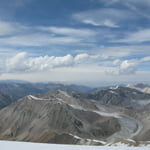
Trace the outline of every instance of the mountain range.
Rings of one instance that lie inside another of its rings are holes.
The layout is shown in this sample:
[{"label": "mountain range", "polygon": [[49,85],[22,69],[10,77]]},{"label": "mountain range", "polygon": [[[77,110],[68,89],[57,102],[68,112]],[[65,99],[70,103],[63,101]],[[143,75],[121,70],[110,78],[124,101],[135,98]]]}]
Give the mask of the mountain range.
[{"label": "mountain range", "polygon": [[62,84],[46,83],[31,83],[23,81],[17,80],[18,81],[11,80],[7,80],[5,81],[1,81],[0,84],[0,108],[2,108],[10,104],[27,95],[34,94],[41,94],[52,91],[58,89],[64,89],[68,88],[77,92],[83,92],[81,93],[89,92],[93,89],[92,88],[84,86],[70,85],[67,86]]},{"label": "mountain range", "polygon": [[150,126],[149,128],[150,120],[150,94],[146,91],[142,91],[141,89],[149,88],[149,86],[140,84],[136,85],[119,86],[113,87],[108,87],[93,89],[88,87],[75,85],[68,85],[49,83],[34,83],[0,82],[0,107],[1,105],[0,114],[0,140],[8,140],[25,141],[47,143],[75,144],[100,145],[112,144],[118,141],[130,141],[126,139],[132,140],[136,143],[143,141],[150,141]]}]

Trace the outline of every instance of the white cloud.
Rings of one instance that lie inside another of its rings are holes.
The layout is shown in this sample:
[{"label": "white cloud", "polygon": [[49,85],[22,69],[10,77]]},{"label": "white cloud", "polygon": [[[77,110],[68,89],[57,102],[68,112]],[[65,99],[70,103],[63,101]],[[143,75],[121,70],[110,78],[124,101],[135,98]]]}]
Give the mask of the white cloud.
[{"label": "white cloud", "polygon": [[127,69],[128,68],[137,66],[138,64],[137,60],[124,60],[120,65],[120,69]]},{"label": "white cloud", "polygon": [[143,19],[150,19],[150,16],[148,15],[150,12],[149,8],[150,6],[150,1],[146,0],[141,0],[143,1],[139,0],[125,0],[127,1],[120,0],[120,3],[123,4],[128,7],[130,11],[132,11],[138,15],[140,17],[138,18],[143,17],[145,18]]},{"label": "white cloud", "polygon": [[108,1],[104,0],[100,0],[100,2],[104,1],[103,2],[107,7],[110,6],[108,7],[113,7],[117,5],[125,6],[126,9],[128,9],[128,11],[131,11],[140,17],[140,16],[148,19],[150,18],[150,16],[148,15],[150,11],[149,9],[150,5],[150,1],[146,0],[141,0],[143,1],[139,0],[112,0]]},{"label": "white cloud", "polygon": [[92,63],[91,64],[101,61],[100,60],[106,59],[102,56],[100,55],[90,55],[86,53],[82,53],[77,55],[74,57],[74,60],[75,64],[83,64],[81,63],[85,64],[88,63],[88,64]]},{"label": "white cloud", "polygon": [[9,35],[15,32],[16,30],[16,25],[11,23],[0,21],[0,36]]},{"label": "white cloud", "polygon": [[150,61],[150,56],[147,56],[143,58],[140,60],[143,62]]},{"label": "white cloud", "polygon": [[75,57],[75,62],[77,63],[81,63],[87,60],[87,58],[88,60],[90,56],[88,54],[84,53],[82,54],[80,54]]},{"label": "white cloud", "polygon": [[81,29],[71,28],[57,27],[42,27],[38,28],[46,31],[49,31],[55,34],[58,34],[66,36],[80,37],[84,37],[85,38],[91,36],[89,37],[94,36],[97,34],[95,31],[89,29],[85,29],[79,28]]},{"label": "white cloud", "polygon": [[137,43],[146,42],[150,41],[150,29],[142,29],[144,30],[140,30],[138,31],[133,33],[129,33],[125,38],[117,40],[113,40],[113,42],[117,42],[128,43]]},{"label": "white cloud", "polygon": [[130,74],[134,74],[137,69],[137,67],[139,64],[140,63],[136,60],[125,60],[122,62],[121,63],[119,67],[119,74],[124,74],[122,75]]},{"label": "white cloud", "polygon": [[46,45],[55,44],[61,45],[66,44],[79,43],[80,45],[81,39],[72,37],[54,37],[51,35],[45,34],[41,34],[37,33],[39,34],[35,34],[19,35],[15,35],[10,37],[0,38],[0,41],[1,45],[19,46],[42,46]]},{"label": "white cloud", "polygon": [[117,65],[120,64],[121,60],[117,59],[115,59],[112,63],[113,65]]},{"label": "white cloud", "polygon": [[30,27],[26,26],[23,25],[16,22],[1,21],[0,19],[0,36],[11,36],[21,33],[23,33],[30,30]]},{"label": "white cloud", "polygon": [[134,55],[142,55],[145,54],[143,55],[147,54],[145,55],[149,54],[150,56],[150,51],[148,54],[147,51],[148,48],[149,50],[150,46],[111,46],[109,47],[101,46],[99,47],[94,48],[96,49],[82,50],[74,50],[75,53],[87,53],[93,55],[98,55],[102,57],[104,59],[113,58],[111,59],[121,58]]},{"label": "white cloud", "polygon": [[[131,55],[132,55],[133,50],[135,50],[135,48],[133,48],[133,49],[127,46],[128,47],[124,46],[120,46],[108,47],[101,46],[103,47],[97,47],[94,49],[85,50],[81,50],[77,49],[79,50],[74,50],[75,53],[88,53],[88,54],[101,56],[101,58],[106,59],[111,58],[115,58],[113,59],[117,58],[120,58],[125,57]],[[137,48],[136,50],[138,50]],[[117,54],[116,52],[117,50]]]},{"label": "white cloud", "polygon": [[23,26],[23,25],[18,23],[4,22],[0,22],[0,36],[2,36],[4,37],[0,37],[0,44],[6,46],[39,46],[56,45],[54,44],[61,45],[67,45],[76,44],[78,45],[88,43],[86,42],[90,43],[96,40],[96,38],[97,32],[93,30],[80,28],[79,29],[73,28],[57,27],[51,26],[53,27],[39,27],[37,26],[33,27],[27,26]]},{"label": "white cloud", "polygon": [[6,60],[6,68],[7,72],[34,72],[46,70],[49,70],[53,68],[62,67],[72,66],[73,64],[73,57],[71,55],[67,55],[62,57],[47,56],[35,57],[28,57],[26,52],[23,52],[19,53],[13,57],[9,59]]},{"label": "white cloud", "polygon": [[119,26],[115,24],[115,23],[110,20],[107,19],[100,22],[101,21],[95,21],[91,19],[86,19],[82,21],[82,22],[86,24],[90,24],[94,26],[103,26],[115,28],[118,28]]},{"label": "white cloud", "polygon": [[19,52],[14,48],[10,48],[0,47],[0,57],[1,59],[5,57],[9,57],[12,56],[12,52],[14,54]]},{"label": "white cloud", "polygon": [[22,52],[17,54],[12,57],[5,60],[3,65],[1,66],[0,66],[2,69],[1,68],[1,73],[3,73],[10,72],[8,73],[15,72],[13,73],[18,72],[22,73],[27,72],[31,72],[48,71],[56,68],[73,67],[77,65],[84,65],[88,64],[91,65],[90,63],[92,62],[92,66],[93,65],[97,63],[95,62],[100,59],[100,56],[95,56],[93,55],[91,56],[87,54],[79,54],[73,57],[72,55],[68,54],[68,55],[56,57],[57,56],[45,56],[33,57],[29,57],[27,53],[26,52]]},{"label": "white cloud", "polygon": [[110,70],[106,70],[106,73],[110,74],[121,75],[126,75],[135,74],[138,69],[139,66],[143,64],[148,62],[149,64],[150,62],[150,56],[146,56],[148,57],[144,57],[140,59],[136,59],[124,60],[123,61],[119,60],[118,59],[114,60],[112,64],[115,65],[117,65],[117,67],[115,67]]},{"label": "white cloud", "polygon": [[[98,47],[95,49],[91,50],[91,54],[97,54],[105,57],[106,58],[112,58],[116,59],[117,58],[121,58],[129,56],[131,57],[140,56],[149,56],[150,54],[150,50],[149,52],[150,46],[146,45],[148,46],[144,45],[134,45],[132,46],[114,46],[102,47]],[[82,49],[82,53],[87,52],[89,51],[83,51]]]},{"label": "white cloud", "polygon": [[140,59],[131,59],[127,60],[113,59],[106,58],[101,55],[90,55],[86,53],[78,54],[75,56],[70,55],[70,54],[63,56],[44,56],[34,57],[28,56],[27,52],[21,52],[14,56],[3,61],[3,63],[0,63],[1,73],[22,73],[29,72],[27,73],[34,72],[49,71],[58,68],[75,68],[80,66],[81,67],[89,69],[90,67],[95,68],[95,66],[98,70],[98,68],[103,69],[100,71],[113,74],[124,75],[133,74],[137,71],[139,66],[144,64],[145,63],[150,63],[150,56],[144,57]]},{"label": "white cloud", "polygon": [[132,12],[127,10],[114,8],[102,8],[100,9],[84,11],[79,13],[74,14],[73,17],[76,20],[84,23],[89,24],[96,26],[104,26],[112,28],[115,28],[120,27],[120,23],[121,25],[125,25],[124,23],[128,22],[126,21],[132,21],[136,19],[134,18],[137,18],[136,14],[135,14]]},{"label": "white cloud", "polygon": [[11,69],[13,72],[17,71],[18,72],[19,71],[20,72],[28,69],[28,67],[25,61],[27,57],[27,53],[23,52],[22,53],[18,53],[18,54],[11,58],[6,60],[6,72],[9,72]]}]

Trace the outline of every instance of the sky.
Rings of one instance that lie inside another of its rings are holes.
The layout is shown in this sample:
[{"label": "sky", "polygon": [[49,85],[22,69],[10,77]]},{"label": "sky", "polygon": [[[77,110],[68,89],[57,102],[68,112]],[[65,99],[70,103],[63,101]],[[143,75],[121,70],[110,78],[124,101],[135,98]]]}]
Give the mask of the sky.
[{"label": "sky", "polygon": [[85,85],[94,86],[128,83],[150,83],[150,14],[150,0],[43,0],[0,0],[0,80],[11,79],[25,80],[33,82],[57,82],[81,84]]}]

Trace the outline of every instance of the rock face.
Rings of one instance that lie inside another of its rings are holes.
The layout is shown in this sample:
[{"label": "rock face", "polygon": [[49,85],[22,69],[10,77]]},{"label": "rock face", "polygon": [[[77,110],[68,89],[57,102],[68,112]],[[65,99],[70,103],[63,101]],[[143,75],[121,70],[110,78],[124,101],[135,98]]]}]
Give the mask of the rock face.
[{"label": "rock face", "polygon": [[[5,108],[0,111],[0,139],[7,140],[31,141],[34,142],[43,142],[64,143],[68,143],[72,144],[75,143],[79,143],[84,139],[98,139],[96,140],[104,139],[108,137],[114,133],[120,130],[120,125],[117,119],[112,117],[105,117],[98,114],[94,112],[76,109],[63,101],[57,99],[53,97],[54,98],[45,99],[39,98],[32,96],[27,96],[21,100]],[[75,136],[80,137],[79,139]]]}]

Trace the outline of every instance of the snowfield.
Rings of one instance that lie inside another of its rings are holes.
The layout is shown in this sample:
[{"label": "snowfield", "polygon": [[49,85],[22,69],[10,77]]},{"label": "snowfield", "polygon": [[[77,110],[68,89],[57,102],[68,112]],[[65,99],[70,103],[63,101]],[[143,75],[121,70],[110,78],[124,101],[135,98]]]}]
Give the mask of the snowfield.
[{"label": "snowfield", "polygon": [[68,145],[52,144],[47,144],[35,143],[19,142],[2,141],[0,141],[0,150],[149,150],[150,148],[146,147],[135,147],[119,146],[116,147],[112,146],[88,146],[72,145]]}]

